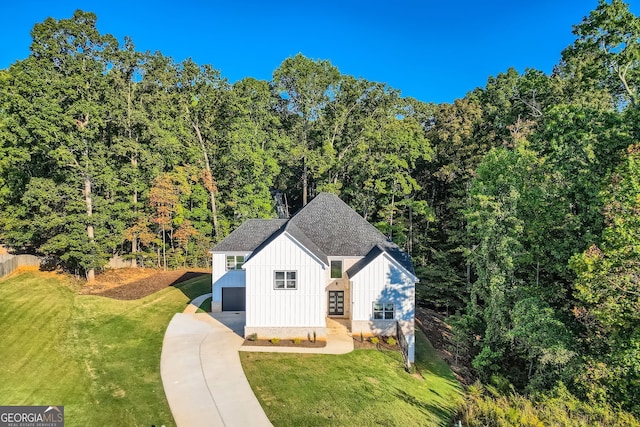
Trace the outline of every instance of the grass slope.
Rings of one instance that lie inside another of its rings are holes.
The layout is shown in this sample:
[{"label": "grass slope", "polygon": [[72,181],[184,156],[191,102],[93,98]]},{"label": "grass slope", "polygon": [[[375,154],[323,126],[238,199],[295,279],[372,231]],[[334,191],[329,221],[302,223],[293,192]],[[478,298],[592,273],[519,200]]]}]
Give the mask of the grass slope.
[{"label": "grass slope", "polygon": [[241,360],[246,374],[253,389],[272,423],[277,426],[318,426],[329,425],[352,426],[383,425],[389,426],[448,425],[453,414],[462,402],[462,389],[446,364],[440,360],[424,335],[417,330],[417,368],[424,378],[418,378],[405,372],[402,367],[402,359],[398,352],[367,350],[358,350],[345,355],[311,355],[268,353],[241,353]]},{"label": "grass slope", "polygon": [[[129,426],[174,425],[162,386],[159,370],[162,341],[166,327],[174,313],[182,311],[190,299],[209,291],[210,276],[193,279],[175,288],[171,287],[139,300],[121,301],[97,296],[77,295],[77,286],[62,276],[49,273],[27,272],[0,281],[0,405],[64,405],[67,426],[108,425]],[[461,398],[459,386],[446,365],[438,359],[425,337],[419,334],[417,342],[417,367],[425,379],[419,379],[404,372],[399,353],[362,350],[341,356],[253,353],[241,353],[243,366],[257,395],[274,425],[433,425],[446,424]]]},{"label": "grass slope", "polygon": [[66,426],[102,425],[174,425],[162,386],[159,369],[162,341],[166,327],[174,313],[182,311],[190,299],[209,290],[211,276],[204,276],[181,284],[179,288],[170,287],[140,300],[130,301],[119,301],[97,296],[78,295],[73,284],[62,276],[48,273],[30,272],[0,280],[0,405],[64,405]]}]

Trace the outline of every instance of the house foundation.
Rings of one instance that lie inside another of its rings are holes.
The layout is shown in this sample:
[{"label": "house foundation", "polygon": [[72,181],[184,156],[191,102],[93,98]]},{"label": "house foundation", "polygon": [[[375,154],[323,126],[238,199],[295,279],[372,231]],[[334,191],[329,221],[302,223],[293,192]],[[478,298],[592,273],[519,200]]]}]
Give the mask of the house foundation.
[{"label": "house foundation", "polygon": [[389,336],[395,336],[397,331],[396,326],[397,320],[351,320],[351,331],[354,336],[361,334],[364,336],[372,336],[376,335]]},{"label": "house foundation", "polygon": [[325,341],[327,336],[326,327],[322,326],[318,327],[255,327],[245,326],[245,338],[249,337],[256,333],[257,339],[270,339],[274,338],[285,339],[289,339],[314,340]]}]

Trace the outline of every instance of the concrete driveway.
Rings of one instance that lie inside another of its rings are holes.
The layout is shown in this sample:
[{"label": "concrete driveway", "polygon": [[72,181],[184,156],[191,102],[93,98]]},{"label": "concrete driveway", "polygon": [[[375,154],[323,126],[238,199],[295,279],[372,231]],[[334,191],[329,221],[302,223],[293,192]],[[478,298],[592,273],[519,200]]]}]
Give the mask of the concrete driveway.
[{"label": "concrete driveway", "polygon": [[212,315],[205,313],[180,313],[175,315],[168,326],[164,339],[161,357],[161,375],[166,396],[176,423],[179,427],[240,426],[272,426],[251,389],[242,369],[238,352],[243,342],[244,313],[225,312]]}]

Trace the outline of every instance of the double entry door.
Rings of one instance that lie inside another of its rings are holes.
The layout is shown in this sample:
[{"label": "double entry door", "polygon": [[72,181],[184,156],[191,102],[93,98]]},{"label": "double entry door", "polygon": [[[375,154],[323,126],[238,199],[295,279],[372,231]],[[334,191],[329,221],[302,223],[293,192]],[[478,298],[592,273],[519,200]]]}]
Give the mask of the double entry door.
[{"label": "double entry door", "polygon": [[328,291],[328,315],[333,316],[344,315],[344,291]]}]

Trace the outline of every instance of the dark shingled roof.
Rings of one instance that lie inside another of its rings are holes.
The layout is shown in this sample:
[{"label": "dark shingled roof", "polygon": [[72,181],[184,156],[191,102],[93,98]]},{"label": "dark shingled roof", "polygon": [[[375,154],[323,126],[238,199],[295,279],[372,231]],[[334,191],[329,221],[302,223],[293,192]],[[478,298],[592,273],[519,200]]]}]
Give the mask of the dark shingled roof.
[{"label": "dark shingled roof", "polygon": [[284,225],[288,221],[285,219],[250,219],[245,222],[239,227],[228,235],[225,239],[213,248],[212,252],[249,252],[253,251],[257,248]]},{"label": "dark shingled roof", "polygon": [[405,252],[401,251],[399,247],[391,242],[388,242],[386,246],[378,244],[374,246],[364,258],[360,260],[347,270],[347,277],[353,277],[372,261],[384,252],[388,253],[393,258],[401,265],[408,270],[411,274],[415,275],[410,258]]},{"label": "dark shingled roof", "polygon": [[383,249],[378,245],[375,245],[370,251],[364,258],[355,263],[352,267],[347,270],[347,276],[351,278],[382,253],[383,253]]},{"label": "dark shingled roof", "polygon": [[[354,274],[377,255],[373,249],[377,247],[377,251],[385,251],[410,272],[414,274],[411,258],[366,220],[333,193],[320,193],[289,220],[248,220],[213,249],[214,252],[235,251],[253,251],[257,253],[279,234],[286,231],[326,264],[328,264],[328,256],[360,256],[366,257],[350,269]],[[358,270],[353,269],[359,265]]]},{"label": "dark shingled roof", "polygon": [[372,249],[377,245],[392,256],[399,263],[411,273],[415,275],[410,257],[378,230],[338,197],[330,193],[320,193],[310,202],[290,219],[287,228],[293,223],[300,229],[328,256],[367,256]]},{"label": "dark shingled roof", "polygon": [[294,238],[304,246],[327,265],[329,265],[327,254],[320,249],[313,240],[312,240],[301,230],[293,223],[289,221],[284,229],[286,231]]}]

